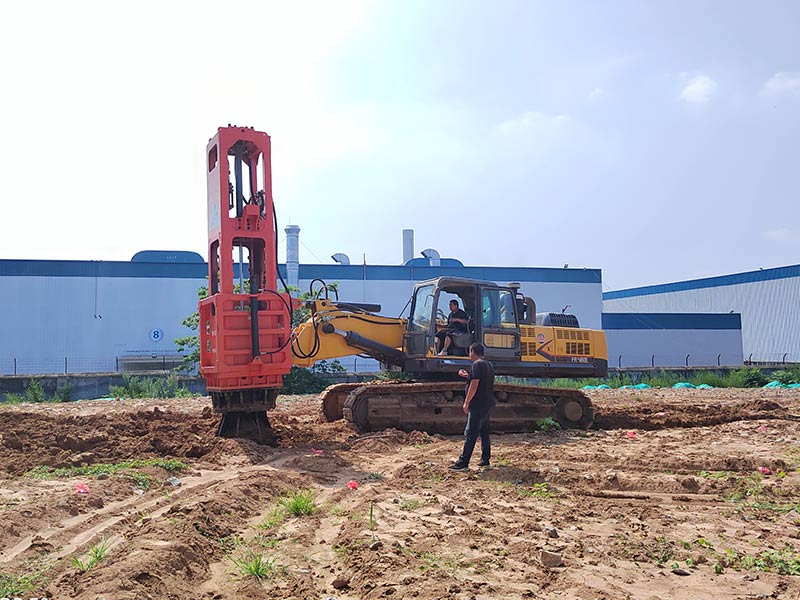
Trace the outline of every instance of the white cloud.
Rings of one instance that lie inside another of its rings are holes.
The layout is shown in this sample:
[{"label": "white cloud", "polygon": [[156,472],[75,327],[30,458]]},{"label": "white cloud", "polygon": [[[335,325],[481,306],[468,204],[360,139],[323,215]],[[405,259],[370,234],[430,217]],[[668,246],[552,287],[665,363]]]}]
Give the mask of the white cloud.
[{"label": "white cloud", "polygon": [[718,84],[713,79],[706,75],[698,75],[691,78],[685,86],[680,94],[680,98],[685,101],[692,104],[704,104],[709,101],[718,88]]},{"label": "white cloud", "polygon": [[776,229],[776,230],[765,231],[765,236],[770,239],[781,242],[789,242],[800,241],[800,232],[788,230],[789,229]]},{"label": "white cloud", "polygon": [[788,72],[780,72],[775,74],[764,84],[763,93],[768,95],[789,94],[800,97],[800,72],[786,73]]},{"label": "white cloud", "polygon": [[589,94],[589,98],[596,98],[601,96],[604,94],[604,90],[599,87],[595,87]]},{"label": "white cloud", "polygon": [[501,123],[497,126],[497,130],[502,134],[507,135],[513,135],[535,130],[567,124],[570,120],[569,116],[562,114],[554,115],[538,111],[527,111],[518,117]]}]

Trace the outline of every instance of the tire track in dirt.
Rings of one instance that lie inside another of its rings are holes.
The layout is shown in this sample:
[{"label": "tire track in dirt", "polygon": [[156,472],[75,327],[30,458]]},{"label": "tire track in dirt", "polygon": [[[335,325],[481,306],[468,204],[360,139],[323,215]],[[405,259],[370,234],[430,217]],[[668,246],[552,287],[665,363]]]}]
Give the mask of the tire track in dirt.
[{"label": "tire track in dirt", "polygon": [[[101,535],[123,521],[130,521],[135,517],[146,513],[154,518],[162,515],[176,504],[202,493],[216,484],[226,482],[239,476],[236,471],[206,471],[197,476],[189,476],[181,479],[181,486],[171,491],[169,501],[160,495],[146,500],[136,495],[121,501],[111,503],[96,511],[79,515],[63,520],[59,525],[38,531],[35,535],[26,536],[15,545],[0,553],[0,565],[11,562],[18,556],[29,549],[35,538],[37,544],[47,543],[62,549],[50,555],[56,560],[70,554],[90,540]],[[268,470],[270,466],[254,466],[248,471]],[[244,470],[238,473],[248,472]]]}]

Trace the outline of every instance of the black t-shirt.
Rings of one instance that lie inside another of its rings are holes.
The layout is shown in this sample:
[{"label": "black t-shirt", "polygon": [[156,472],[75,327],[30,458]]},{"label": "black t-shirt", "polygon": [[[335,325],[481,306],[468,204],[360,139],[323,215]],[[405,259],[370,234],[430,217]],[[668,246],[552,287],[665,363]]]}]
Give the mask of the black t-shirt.
[{"label": "black t-shirt", "polygon": [[462,309],[458,309],[450,313],[447,320],[448,325],[448,329],[456,331],[460,331],[467,332],[468,329],[466,324],[460,322],[456,322],[451,319],[455,319],[453,318],[468,320],[468,316],[466,312]]},{"label": "black t-shirt", "polygon": [[467,383],[467,390],[469,387],[469,383],[475,379],[479,380],[478,388],[474,397],[470,403],[470,409],[486,409],[495,406],[496,402],[493,392],[494,374],[494,369],[492,364],[484,359],[480,359],[471,364],[469,379]]}]

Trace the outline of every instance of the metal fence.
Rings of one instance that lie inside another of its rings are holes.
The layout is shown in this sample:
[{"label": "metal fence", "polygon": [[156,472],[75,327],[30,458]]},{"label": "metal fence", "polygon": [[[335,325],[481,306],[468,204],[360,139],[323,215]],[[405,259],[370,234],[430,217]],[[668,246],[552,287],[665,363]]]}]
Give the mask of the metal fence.
[{"label": "metal fence", "polygon": [[702,368],[739,367],[744,365],[765,366],[791,365],[800,363],[800,355],[788,353],[764,354],[758,354],[752,353],[743,357],[741,354],[723,353],[652,354],[615,354],[609,355],[609,367],[618,369],[631,368],[656,368],[660,367],[679,368]]},{"label": "metal fence", "polygon": [[95,373],[115,373],[145,371],[164,371],[173,370],[181,365],[183,357],[174,355],[151,355],[147,356],[128,356],[104,358],[63,357],[54,359],[31,359],[12,357],[0,358],[0,375],[76,374]]},{"label": "metal fence", "polygon": [[[181,366],[183,357],[179,355],[149,355],[145,356],[122,356],[107,358],[92,358],[70,357],[42,360],[12,357],[0,358],[0,375],[78,374],[93,373],[112,373],[158,371],[171,371]],[[739,354],[721,353],[655,354],[609,354],[609,367],[614,369],[637,368],[709,368],[734,367],[746,365],[761,366],[775,366],[800,364],[800,353],[788,353],[760,354],[752,353],[743,357]],[[370,358],[355,356],[338,359],[348,373],[372,373],[380,371],[380,362]]]}]

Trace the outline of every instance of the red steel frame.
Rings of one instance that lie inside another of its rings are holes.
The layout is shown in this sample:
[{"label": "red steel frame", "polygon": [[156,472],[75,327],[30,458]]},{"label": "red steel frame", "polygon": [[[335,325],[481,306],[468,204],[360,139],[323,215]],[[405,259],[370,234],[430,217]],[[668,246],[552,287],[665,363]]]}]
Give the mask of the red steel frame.
[{"label": "red steel frame", "polygon": [[[288,373],[292,364],[290,345],[291,325],[288,294],[277,292],[276,230],[272,194],[270,139],[266,133],[243,127],[221,127],[207,145],[209,297],[200,301],[200,369],[218,412],[259,408],[259,392],[268,392],[273,404],[284,375]],[[250,285],[235,294],[234,251],[241,247],[247,250]],[[238,168],[234,157],[234,180],[232,184],[229,157],[239,155]],[[248,199],[242,190],[244,183],[252,193]]]}]

